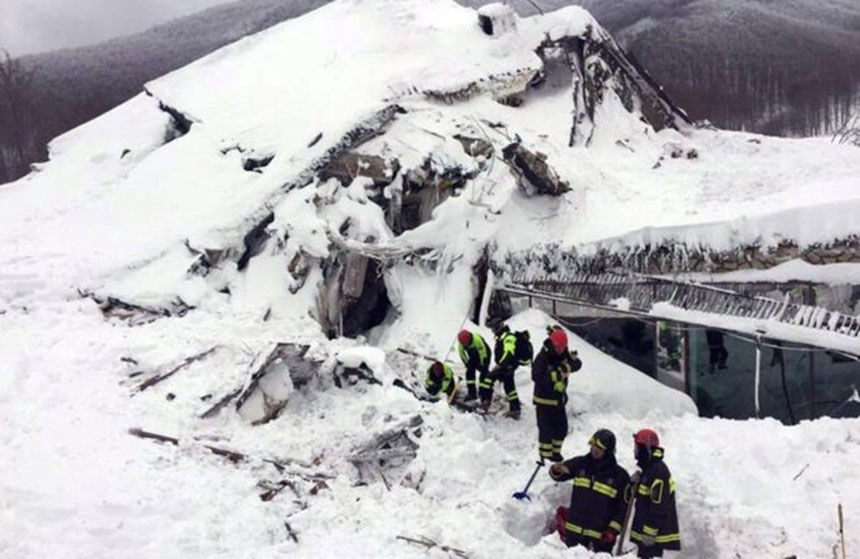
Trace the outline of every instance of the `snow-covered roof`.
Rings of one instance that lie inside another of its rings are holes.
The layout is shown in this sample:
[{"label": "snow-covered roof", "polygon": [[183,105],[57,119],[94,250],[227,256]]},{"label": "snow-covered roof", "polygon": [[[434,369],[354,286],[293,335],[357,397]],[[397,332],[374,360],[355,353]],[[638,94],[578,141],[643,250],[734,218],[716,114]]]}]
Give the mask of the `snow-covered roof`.
[{"label": "snow-covered roof", "polygon": [[[272,197],[363,119],[393,102],[405,107],[410,123],[422,122],[431,132],[450,137],[467,123],[502,122],[507,136],[547,155],[549,162],[574,189],[558,203],[502,197],[492,204],[504,214],[492,236],[501,248],[525,248],[530,242],[555,240],[572,246],[611,242],[642,243],[644,236],[696,240],[722,245],[762,238],[765,242],[788,237],[809,244],[856,232],[856,177],[860,175],[860,150],[817,139],[794,140],[706,130],[652,130],[610,98],[597,108],[596,125],[588,146],[568,147],[573,107],[569,81],[534,91],[519,108],[493,102],[493,90],[510,84],[511,76],[530,76],[545,65],[534,51],[543,40],[603,32],[587,12],[577,6],[521,20],[516,31],[490,39],[478,29],[475,12],[447,0],[342,0],[231,45],[147,85],[148,92],[51,143],[51,160],[40,172],[1,190],[4,246],[32,253],[33,245],[20,239],[32,229],[21,223],[36,219],[46,235],[35,242],[51,253],[73,254],[91,272],[98,261],[112,268],[157,257],[188,238],[195,245],[228,245],[246,233],[250,217],[272,202]],[[168,118],[158,104],[184,114],[193,124],[191,133],[162,147]],[[239,165],[243,153],[275,156],[263,175],[248,175]],[[427,96],[426,92],[455,92],[479,83],[477,92],[448,107]],[[126,249],[100,253],[88,249],[107,237]],[[404,159],[412,155],[410,147],[389,141],[385,148]],[[406,124],[388,134],[408,142],[414,131]],[[483,125],[496,144],[509,141]],[[74,241],[58,232],[72,228],[78,232]]]}]

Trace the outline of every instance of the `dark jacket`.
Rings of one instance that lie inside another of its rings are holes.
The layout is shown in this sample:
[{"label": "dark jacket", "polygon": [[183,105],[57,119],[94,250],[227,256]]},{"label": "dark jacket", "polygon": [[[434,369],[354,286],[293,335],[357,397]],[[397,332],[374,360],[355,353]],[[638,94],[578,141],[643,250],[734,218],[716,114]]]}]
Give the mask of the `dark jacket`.
[{"label": "dark jacket", "polygon": [[599,461],[595,461],[589,454],[573,458],[562,463],[565,473],[556,476],[550,469],[550,476],[556,481],[572,480],[573,484],[566,526],[568,545],[574,545],[581,542],[586,545],[591,540],[601,540],[604,531],[609,530],[620,533],[631,494],[630,478],[627,472],[618,465],[614,455],[609,454]]},{"label": "dark jacket", "polygon": [[515,369],[520,365],[527,365],[531,362],[533,350],[530,342],[528,333],[524,331],[514,333],[506,329],[497,337],[494,352],[495,361],[499,369]]},{"label": "dark jacket", "polygon": [[455,381],[453,372],[447,364],[443,364],[443,374],[439,376],[434,375],[433,364],[428,368],[425,379],[425,387],[428,393],[432,396],[436,396],[443,393],[450,398],[455,390]]},{"label": "dark jacket", "polygon": [[666,550],[680,550],[680,537],[675,498],[675,483],[667,466],[663,461],[663,448],[657,447],[652,450],[650,459],[640,463],[642,470],[641,480],[637,492],[635,506],[636,510],[631,528],[630,539],[637,543],[641,543],[645,535],[654,537],[654,545]]},{"label": "dark jacket", "polygon": [[553,406],[564,406],[568,400],[566,393],[569,375],[579,370],[582,364],[577,355],[576,351],[566,351],[558,355],[547,340],[535,359],[532,368],[532,379],[534,383],[534,392],[533,401],[534,405]]},{"label": "dark jacket", "polygon": [[490,350],[483,337],[476,333],[472,333],[471,342],[465,347],[458,342],[458,349],[460,357],[465,366],[482,367],[489,364],[490,358]]}]

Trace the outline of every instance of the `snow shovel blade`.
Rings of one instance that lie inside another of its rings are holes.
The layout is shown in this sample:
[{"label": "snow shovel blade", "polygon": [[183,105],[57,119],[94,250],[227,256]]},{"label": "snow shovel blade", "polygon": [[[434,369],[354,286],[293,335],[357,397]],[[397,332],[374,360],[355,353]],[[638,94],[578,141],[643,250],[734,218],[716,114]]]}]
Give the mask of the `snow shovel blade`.
[{"label": "snow shovel blade", "polygon": [[529,480],[525,487],[522,491],[515,492],[512,497],[518,500],[522,500],[524,499],[531,500],[527,493],[540,468],[544,466],[543,460],[536,462],[537,465]]}]

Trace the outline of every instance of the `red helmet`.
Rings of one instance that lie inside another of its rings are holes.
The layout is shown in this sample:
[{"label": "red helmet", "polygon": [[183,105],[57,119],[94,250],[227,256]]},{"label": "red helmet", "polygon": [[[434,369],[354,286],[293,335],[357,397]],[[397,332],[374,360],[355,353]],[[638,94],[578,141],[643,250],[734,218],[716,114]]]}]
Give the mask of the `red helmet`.
[{"label": "red helmet", "polygon": [[460,344],[464,346],[468,345],[471,341],[472,335],[469,331],[464,329],[459,332],[458,336],[458,340]]},{"label": "red helmet", "polygon": [[559,328],[555,328],[549,336],[550,341],[553,347],[558,354],[566,350],[568,346],[568,338],[566,333],[563,329]]},{"label": "red helmet", "polygon": [[444,366],[442,362],[437,360],[432,365],[432,370],[434,375],[438,376],[442,376],[444,373]]},{"label": "red helmet", "polygon": [[640,430],[634,434],[634,442],[639,445],[641,445],[649,449],[659,446],[659,437],[655,431],[646,428]]}]

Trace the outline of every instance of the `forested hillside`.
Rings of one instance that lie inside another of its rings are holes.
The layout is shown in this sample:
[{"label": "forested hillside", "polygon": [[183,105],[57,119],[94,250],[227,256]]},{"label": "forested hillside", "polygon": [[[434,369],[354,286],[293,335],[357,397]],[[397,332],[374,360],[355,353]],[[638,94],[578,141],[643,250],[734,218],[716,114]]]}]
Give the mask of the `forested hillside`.
[{"label": "forested hillside", "polygon": [[607,11],[597,17],[619,35],[619,40],[643,63],[674,99],[697,119],[706,118],[723,128],[744,129],[775,135],[808,136],[826,134],[843,123],[856,104],[860,75],[860,3],[848,0],[808,1],[660,0],[644,4],[625,0],[614,2],[616,9],[607,9],[603,0],[582,0],[583,5],[596,12]]},{"label": "forested hillside", "polygon": [[155,27],[143,33],[113,40],[90,47],[62,50],[19,58],[21,73],[30,74],[26,92],[18,90],[15,103],[8,101],[7,95],[0,95],[0,184],[26,174],[30,163],[47,159],[46,145],[50,139],[95,117],[140,92],[144,83],[187,64],[225,45],[325,4],[329,0],[244,0],[235,3],[217,7]]},{"label": "forested hillside", "polygon": [[[721,128],[750,130],[778,135],[819,135],[833,131],[857,105],[860,82],[860,3],[852,0],[790,0],[653,0],[645,3],[634,0],[535,0],[515,0],[512,4],[525,16],[536,12],[535,5],[547,11],[578,2],[593,13],[645,67],[677,102],[696,120],[707,119]],[[102,113],[139,92],[145,82],[180,67],[224,45],[325,4],[328,0],[243,0],[160,25],[144,33],[85,48],[63,50],[19,59],[19,65],[3,64],[21,77],[0,83],[0,183],[25,175],[30,163],[47,158],[46,145],[51,138]],[[480,6],[484,0],[460,0],[465,5]]]}]

